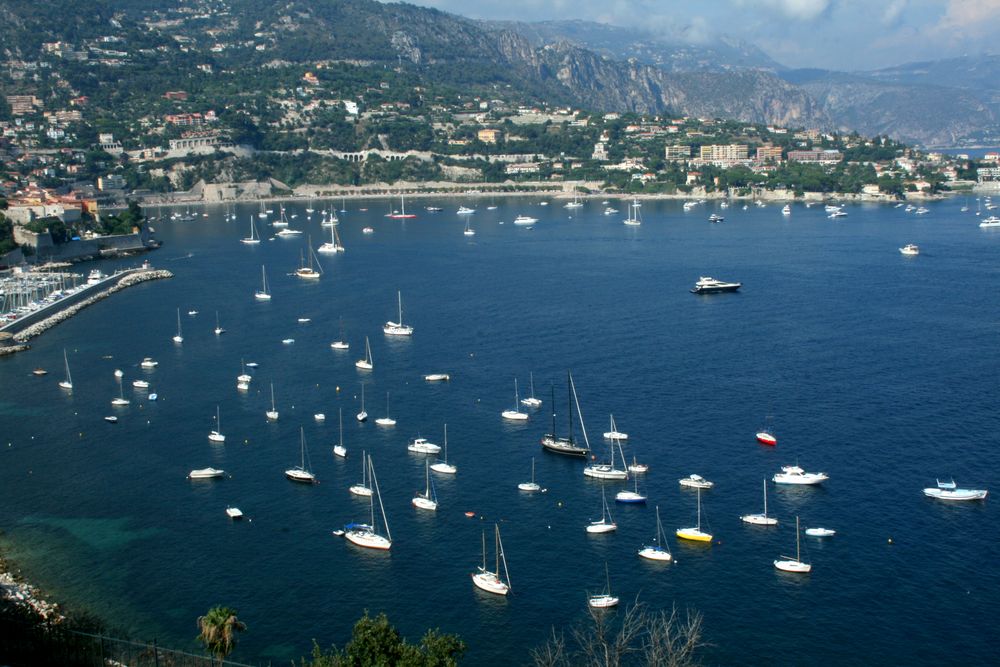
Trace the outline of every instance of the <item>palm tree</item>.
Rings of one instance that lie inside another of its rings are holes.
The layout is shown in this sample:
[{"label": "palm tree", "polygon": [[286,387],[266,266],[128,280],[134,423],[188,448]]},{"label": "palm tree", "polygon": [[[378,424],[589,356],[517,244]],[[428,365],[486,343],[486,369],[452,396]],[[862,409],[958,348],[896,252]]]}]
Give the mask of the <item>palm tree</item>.
[{"label": "palm tree", "polygon": [[237,619],[236,610],[228,607],[216,606],[197,619],[197,624],[200,631],[198,638],[212,655],[222,660],[232,652],[236,644],[236,633],[247,630],[247,625]]}]

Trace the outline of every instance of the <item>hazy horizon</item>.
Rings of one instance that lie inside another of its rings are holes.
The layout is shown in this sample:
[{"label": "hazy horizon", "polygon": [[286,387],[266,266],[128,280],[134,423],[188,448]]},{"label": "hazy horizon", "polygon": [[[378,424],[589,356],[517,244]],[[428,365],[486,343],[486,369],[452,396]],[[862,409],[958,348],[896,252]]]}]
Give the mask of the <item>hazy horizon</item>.
[{"label": "hazy horizon", "polygon": [[997,53],[996,35],[1000,33],[1000,0],[884,0],[875,3],[862,0],[715,0],[695,5],[677,0],[553,0],[545,3],[534,0],[485,0],[472,4],[458,0],[408,0],[412,3],[478,19],[533,21],[577,19],[654,31],[676,41],[706,45],[725,37],[754,44],[779,63],[790,68],[820,68],[846,71],[878,69],[912,62]]}]

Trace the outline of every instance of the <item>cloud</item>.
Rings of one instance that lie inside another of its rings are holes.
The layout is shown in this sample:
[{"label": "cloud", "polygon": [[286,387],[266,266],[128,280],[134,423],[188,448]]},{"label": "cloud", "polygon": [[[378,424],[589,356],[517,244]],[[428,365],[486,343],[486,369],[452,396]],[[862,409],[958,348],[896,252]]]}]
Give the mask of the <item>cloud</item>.
[{"label": "cloud", "polygon": [[[830,8],[831,0],[762,0],[762,2],[755,3],[751,2],[750,4],[762,4],[780,12],[789,18],[804,21],[812,21],[823,15]],[[747,4],[741,1],[740,4]]]},{"label": "cloud", "polygon": [[908,4],[908,0],[891,0],[887,5],[883,13],[882,22],[884,25],[891,26],[897,24]]},{"label": "cloud", "polygon": [[951,33],[954,38],[959,39],[965,36],[983,36],[998,29],[996,23],[1000,18],[1000,4],[995,0],[948,0],[946,11],[939,24],[934,28],[934,32]]}]

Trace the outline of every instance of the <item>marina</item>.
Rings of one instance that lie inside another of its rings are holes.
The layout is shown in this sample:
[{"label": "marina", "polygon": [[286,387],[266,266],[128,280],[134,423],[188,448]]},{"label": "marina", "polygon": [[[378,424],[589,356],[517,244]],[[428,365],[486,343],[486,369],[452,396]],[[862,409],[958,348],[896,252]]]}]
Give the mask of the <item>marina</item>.
[{"label": "marina", "polygon": [[[789,649],[831,666],[855,664],[848,637],[875,663],[931,664],[946,659],[956,637],[973,663],[991,661],[990,621],[961,611],[997,603],[998,572],[967,565],[988,558],[1000,523],[990,501],[942,502],[922,490],[955,477],[965,490],[993,490],[999,468],[991,394],[1000,358],[989,346],[1000,290],[954,291],[958,277],[994,284],[990,265],[1000,242],[949,201],[916,218],[884,206],[846,206],[851,215],[834,224],[820,207],[729,209],[723,225],[707,225],[701,213],[684,218],[680,202],[644,201],[642,226],[626,226],[589,199],[571,212],[525,199],[505,202],[494,212],[477,203],[475,243],[467,242],[459,216],[386,219],[384,202],[367,202],[368,214],[349,203],[337,230],[352,251],[319,256],[325,279],[306,281],[269,270],[270,301],[254,299],[265,267],[296,267],[306,240],[239,244],[255,206],[236,207],[240,224],[226,224],[221,205],[197,225],[159,224],[164,246],[152,259],[175,277],[120,292],[33,341],[33,350],[0,361],[0,407],[8,423],[0,500],[0,542],[35,584],[130,630],[182,648],[190,645],[192,620],[217,601],[234,605],[249,624],[235,659],[284,663],[308,654],[311,638],[342,644],[363,609],[383,609],[408,638],[434,625],[469,642],[468,664],[527,663],[527,650],[544,642],[551,627],[568,628],[587,613],[587,593],[608,587],[623,605],[635,599],[704,613],[709,664],[761,663]],[[590,455],[558,456],[539,444],[545,436],[570,441],[601,459],[649,464],[640,481],[584,477]],[[919,648],[897,639],[928,595],[944,612]],[[692,297],[692,280],[705,273],[739,279],[754,287],[731,297]],[[341,440],[335,413],[358,414],[363,394],[379,417],[388,391],[396,429],[347,418]],[[530,378],[544,405],[524,420],[501,419],[500,413],[518,405]],[[160,395],[156,402],[128,389],[129,404],[111,409],[120,367],[126,386],[141,378]],[[774,484],[773,476],[796,466],[828,475],[820,485]],[[497,596],[469,580],[481,570],[508,586],[507,559],[519,586]],[[419,336],[382,336],[387,315],[402,322],[399,289],[406,293],[406,322]],[[870,584],[901,578],[913,581],[890,599],[870,600]],[[809,614],[823,622],[771,639],[766,629]],[[761,415],[776,415],[779,443],[760,447]],[[885,623],[871,628],[849,612],[865,600]],[[775,558],[810,564],[808,577],[777,572]],[[522,212],[540,219],[533,232],[498,223]],[[352,484],[374,491],[363,449],[376,459],[378,494],[356,495]],[[220,413],[225,415],[226,445],[205,442]],[[317,239],[321,226],[290,204],[286,210]],[[913,262],[896,250],[910,241],[932,249]],[[740,518],[762,510],[780,523],[766,529]],[[620,491],[642,492],[649,502],[613,504]],[[594,534],[584,528],[605,515],[617,530]],[[434,462],[455,457],[460,474],[438,474]],[[414,510],[415,493],[438,502],[436,511]],[[711,540],[676,539],[676,530],[694,527]],[[321,483],[291,484],[288,470],[314,475]],[[680,486],[694,470],[712,489]],[[338,337],[357,351],[348,355],[329,346]],[[837,537],[812,534],[810,526],[833,526]],[[129,266],[122,260],[105,260],[104,274]],[[239,392],[232,381],[239,371],[253,379]],[[184,345],[172,344],[180,310]],[[587,567],[565,568],[567,549]],[[946,545],[926,538],[944,532],[957,538]],[[330,451],[338,441],[350,446],[345,458]],[[216,337],[216,310],[228,333]],[[755,243],[773,252],[747,254]]]}]

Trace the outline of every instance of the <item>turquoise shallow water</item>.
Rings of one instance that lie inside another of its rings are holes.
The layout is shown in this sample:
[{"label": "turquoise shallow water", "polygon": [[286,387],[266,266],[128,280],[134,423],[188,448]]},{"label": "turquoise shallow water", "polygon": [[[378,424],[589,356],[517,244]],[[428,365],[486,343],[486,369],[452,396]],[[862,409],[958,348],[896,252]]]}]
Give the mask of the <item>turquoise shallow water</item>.
[{"label": "turquoise shallow water", "polygon": [[[235,606],[249,626],[236,658],[279,663],[309,653],[312,640],[342,643],[363,609],[382,610],[414,640],[430,625],[462,634],[471,664],[525,662],[528,648],[584,617],[585,593],[602,588],[605,560],[621,598],[703,611],[711,663],[934,664],[955,656],[980,664],[995,659],[991,610],[1000,602],[994,501],[954,507],[925,499],[919,490],[941,476],[984,488],[999,489],[996,402],[1000,234],[980,229],[961,201],[933,204],[925,217],[874,204],[848,207],[849,217],[833,221],[817,207],[728,209],[723,224],[708,224],[709,205],[684,213],[679,202],[644,202],[642,227],[628,229],[593,201],[574,213],[530,200],[506,200],[493,212],[480,203],[469,238],[451,200],[446,211],[405,222],[386,220],[384,202],[350,203],[339,230],[348,252],[319,259],[325,275],[313,285],[291,276],[307,238],[266,240],[255,248],[238,243],[256,206],[240,207],[238,222],[224,222],[222,207],[196,223],[156,223],[164,247],[148,258],[176,277],[131,288],[86,310],[33,342],[33,351],[0,360],[0,528],[11,554],[47,591],[160,643],[190,648],[197,616],[215,602]],[[630,436],[625,455],[649,462],[648,507],[611,507],[620,530],[603,538],[585,535],[584,525],[600,514],[600,485],[582,477],[581,463],[542,453],[537,441],[550,425],[549,387],[555,385],[559,429],[565,428],[565,372],[572,369],[592,446],[602,454],[609,412]],[[367,515],[367,505],[346,492],[360,478],[360,450],[372,451],[394,540],[391,554],[361,552],[329,532]],[[404,448],[418,434],[440,443],[445,422],[457,477],[435,479],[441,507],[435,515],[419,514],[408,501],[423,484],[423,460]],[[504,601],[475,591],[468,577],[480,560],[480,534],[500,521],[515,594]],[[783,521],[776,530],[744,526],[738,516],[761,509],[761,480],[792,462],[832,476],[820,489],[769,488],[769,510]],[[770,561],[794,548],[794,517],[839,530],[831,540],[802,539],[814,573],[800,579],[775,572]],[[695,497],[676,482],[694,471],[717,483],[702,496],[705,519],[717,542],[708,548],[676,543],[672,531],[694,521]],[[159,402],[126,388],[132,400],[114,427],[102,422],[117,391],[113,369],[150,380]],[[677,563],[665,567],[639,560],[634,553],[655,530],[653,504],[658,503]],[[530,371],[543,406],[524,424],[503,423],[498,414],[513,403],[513,378],[526,391]],[[303,426],[319,485],[303,488],[285,480],[283,470],[298,462],[298,429]],[[743,281],[741,293],[700,298],[687,292],[699,274]],[[389,340],[380,325],[395,315],[396,289],[403,291],[404,320],[417,329],[411,340]],[[396,428],[356,423],[362,382],[371,418],[383,415],[387,390]],[[317,246],[327,232],[297,204],[288,209]],[[232,476],[217,483],[190,483],[186,472],[211,464]],[[248,394],[234,389],[241,359],[260,363]],[[528,478],[533,455],[545,494],[520,495],[515,484]],[[771,414],[779,446],[760,448],[752,435]],[[76,386],[71,396],[57,389],[65,346]],[[261,264],[266,264],[274,300],[255,302]],[[341,407],[348,460],[332,457]],[[225,446],[209,445],[216,404],[221,410]],[[365,334],[371,338],[375,370],[359,374]],[[240,505],[249,520],[233,525],[222,512],[229,503]],[[281,420],[264,420],[273,380]],[[510,224],[519,212],[541,218],[533,229]],[[342,321],[350,352],[330,350]],[[182,313],[185,342],[174,346],[177,307]],[[922,255],[904,259],[896,248],[913,241]],[[425,383],[429,372],[450,372],[449,383]],[[154,372],[137,367],[145,355],[161,362]],[[29,375],[40,364],[51,371],[44,379]],[[213,336],[217,309],[226,334]]]}]

